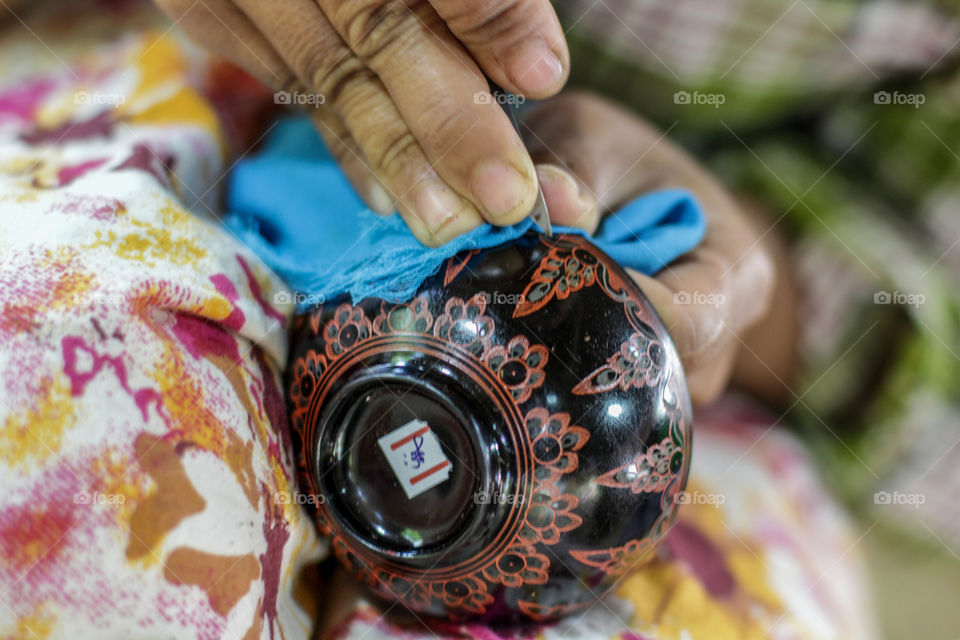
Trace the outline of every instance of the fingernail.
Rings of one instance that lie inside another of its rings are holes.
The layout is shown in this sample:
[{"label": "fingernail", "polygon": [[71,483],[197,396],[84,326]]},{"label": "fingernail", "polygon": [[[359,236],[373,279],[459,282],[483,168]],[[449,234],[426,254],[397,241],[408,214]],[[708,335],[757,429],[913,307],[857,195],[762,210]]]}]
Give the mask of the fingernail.
[{"label": "fingernail", "polygon": [[553,165],[537,165],[538,179],[543,183],[551,183],[559,186],[567,191],[581,206],[581,208],[588,209],[592,204],[592,197],[588,194],[584,194],[579,183],[568,171]]},{"label": "fingernail", "polygon": [[538,177],[545,194],[556,194],[556,190],[561,190],[567,195],[559,197],[560,203],[569,203],[573,206],[562,206],[560,210],[555,211],[551,207],[551,218],[557,218],[557,222],[567,226],[576,226],[584,228],[592,232],[598,221],[596,198],[588,191],[567,171],[554,165],[543,164],[537,166]]},{"label": "fingernail", "polygon": [[557,55],[542,41],[536,40],[527,43],[511,61],[508,70],[512,80],[522,91],[536,94],[545,92],[555,87],[563,77],[565,72],[563,64]]},{"label": "fingernail", "polygon": [[434,233],[466,206],[462,199],[451,191],[447,186],[434,180],[430,180],[419,190],[415,201],[417,214],[423,222],[429,232]]},{"label": "fingernail", "polygon": [[518,172],[515,168],[508,164],[497,162],[481,164],[474,172],[471,184],[473,192],[481,205],[488,215],[495,220],[504,218],[515,212],[522,203],[530,187],[530,181]]}]

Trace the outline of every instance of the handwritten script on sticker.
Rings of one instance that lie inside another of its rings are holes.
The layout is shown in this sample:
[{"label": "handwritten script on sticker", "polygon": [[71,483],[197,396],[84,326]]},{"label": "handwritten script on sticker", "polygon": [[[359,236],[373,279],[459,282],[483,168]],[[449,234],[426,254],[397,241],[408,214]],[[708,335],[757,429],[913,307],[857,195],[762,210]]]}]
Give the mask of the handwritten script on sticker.
[{"label": "handwritten script on sticker", "polygon": [[378,439],[379,446],[409,500],[447,480],[452,469],[452,465],[444,453],[439,441],[426,422],[419,420],[414,420]]}]

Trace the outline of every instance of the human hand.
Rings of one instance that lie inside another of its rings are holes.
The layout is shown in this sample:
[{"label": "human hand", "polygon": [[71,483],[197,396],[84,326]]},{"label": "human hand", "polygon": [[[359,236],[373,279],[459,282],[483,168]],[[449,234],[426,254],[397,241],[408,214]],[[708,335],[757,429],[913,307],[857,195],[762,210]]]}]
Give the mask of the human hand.
[{"label": "human hand", "polygon": [[524,121],[524,129],[553,222],[594,231],[604,213],[645,192],[670,188],[685,188],[696,196],[707,217],[707,236],[699,246],[672,263],[654,277],[630,272],[667,325],[683,362],[693,402],[707,403],[722,392],[730,377],[745,332],[763,317],[772,299],[775,271],[769,251],[747,216],[730,194],[688,155],[639,118],[594,95],[569,92],[537,107]]},{"label": "human hand", "polygon": [[529,98],[543,98],[558,92],[566,80],[570,60],[560,25],[548,0],[287,0],[156,0],[159,5],[195,39],[249,71],[276,90],[314,97],[317,127],[351,181],[370,207],[383,214],[397,209],[420,240],[431,245],[441,244],[485,221],[500,225],[516,223],[531,211],[537,194],[534,165],[499,104],[490,100],[485,73],[503,88]]}]

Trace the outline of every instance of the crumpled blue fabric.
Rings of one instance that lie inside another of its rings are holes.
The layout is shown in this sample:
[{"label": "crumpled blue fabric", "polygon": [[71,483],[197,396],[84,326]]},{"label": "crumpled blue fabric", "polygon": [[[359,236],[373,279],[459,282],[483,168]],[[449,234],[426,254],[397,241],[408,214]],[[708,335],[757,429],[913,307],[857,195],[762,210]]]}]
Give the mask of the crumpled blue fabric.
[{"label": "crumpled blue fabric", "polygon": [[[490,248],[520,236],[535,224],[529,219],[505,228],[485,224],[439,248],[426,248],[413,235],[398,214],[379,216],[365,207],[325,147],[308,118],[299,116],[277,122],[260,151],[238,162],[228,178],[226,225],[291,286],[291,298],[301,310],[347,292],[355,302],[370,296],[397,302],[409,300],[423,281],[438,270],[445,260],[462,250]],[[680,255],[700,244],[707,226],[700,206],[686,190],[665,190],[642,196],[605,218],[592,241],[621,265],[652,275]],[[586,235],[582,230],[554,226],[554,232]]]}]

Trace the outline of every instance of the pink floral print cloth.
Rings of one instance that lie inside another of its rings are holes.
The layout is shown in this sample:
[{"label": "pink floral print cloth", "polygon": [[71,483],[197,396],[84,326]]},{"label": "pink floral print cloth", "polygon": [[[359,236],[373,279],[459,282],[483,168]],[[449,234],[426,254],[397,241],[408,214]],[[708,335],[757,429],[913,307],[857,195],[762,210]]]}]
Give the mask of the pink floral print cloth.
[{"label": "pink floral print cloth", "polygon": [[[285,365],[288,306],[274,302],[284,285],[215,220],[221,179],[233,162],[267,127],[256,125],[264,90],[190,46],[149,3],[49,4],[32,8],[27,27],[13,18],[0,25],[0,488],[0,638],[238,638],[303,639],[321,631],[334,637],[502,636],[481,626],[424,626],[366,601],[363,594],[316,577],[314,566],[328,551],[296,500],[280,375]],[[689,501],[659,554],[608,598],[558,625],[513,631],[506,635],[673,640],[744,638],[870,638],[871,630],[853,535],[819,484],[801,447],[755,411],[729,402],[698,418]]]},{"label": "pink floral print cloth", "polygon": [[[303,638],[314,622],[292,595],[301,567],[317,559],[324,549],[300,508],[283,497],[291,494],[291,457],[278,375],[284,365],[286,309],[273,306],[271,292],[280,283],[211,217],[215,180],[226,170],[224,132],[209,98],[189,84],[195,78],[212,85],[216,68],[168,31],[169,25],[148,5],[117,5],[115,16],[64,4],[51,13],[31,18],[37,37],[10,19],[0,37],[0,188],[0,578],[0,635],[18,638]],[[132,26],[117,34],[117,20]],[[59,43],[49,52],[42,43]]]}]

